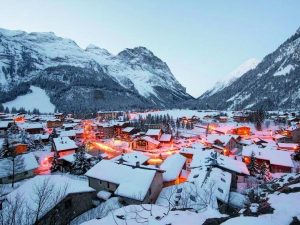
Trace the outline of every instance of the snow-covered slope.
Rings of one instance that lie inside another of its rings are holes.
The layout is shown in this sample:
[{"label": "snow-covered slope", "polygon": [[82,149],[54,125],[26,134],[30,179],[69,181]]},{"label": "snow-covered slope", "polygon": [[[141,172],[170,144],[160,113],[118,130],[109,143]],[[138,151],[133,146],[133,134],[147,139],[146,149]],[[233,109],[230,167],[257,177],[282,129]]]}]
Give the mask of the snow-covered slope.
[{"label": "snow-covered slope", "polygon": [[7,107],[11,110],[14,106],[16,109],[22,108],[21,107],[28,111],[28,110],[32,111],[34,109],[38,109],[42,113],[53,113],[55,109],[55,106],[50,102],[50,98],[49,97],[44,90],[40,88],[35,86],[31,86],[30,89],[31,91],[32,92],[22,96],[18,96],[17,98],[9,102],[3,104],[5,108],[6,107]]},{"label": "snow-covered slope", "polygon": [[300,29],[298,29],[295,34],[290,37],[273,52],[265,57],[256,67],[248,71],[225,87],[213,92],[213,94],[207,92],[198,98],[194,103],[200,108],[223,109],[254,109],[263,108],[266,110],[291,109],[299,109],[300,99],[300,33]]},{"label": "snow-covered slope", "polygon": [[206,92],[202,97],[209,96],[210,96],[222,90],[231,84],[240,77],[247,72],[256,68],[256,67],[260,62],[261,61],[255,58],[250,58],[243,63],[234,70],[225,76],[222,80],[217,82],[214,87]]},{"label": "snow-covered slope", "polygon": [[[120,106],[120,99],[123,105],[138,107],[142,105],[145,107],[172,107],[178,102],[192,98],[174,77],[166,63],[157,57],[149,50],[144,47],[138,47],[131,49],[126,49],[122,51],[117,55],[113,55],[104,49],[91,44],[85,49],[81,49],[73,40],[58,37],[53,33],[28,33],[21,31],[0,30],[0,102],[6,102],[16,98],[19,94],[24,94],[29,90],[29,86],[33,84],[47,90],[50,95],[51,100],[60,110],[67,110],[59,102],[73,99],[78,97],[80,104],[92,105],[93,108],[115,108]],[[74,111],[79,106],[72,105]],[[122,95],[122,100],[117,97]],[[52,87],[55,87],[56,93],[54,91]],[[77,93],[81,88],[84,89]],[[59,92],[59,96],[55,94]]]}]

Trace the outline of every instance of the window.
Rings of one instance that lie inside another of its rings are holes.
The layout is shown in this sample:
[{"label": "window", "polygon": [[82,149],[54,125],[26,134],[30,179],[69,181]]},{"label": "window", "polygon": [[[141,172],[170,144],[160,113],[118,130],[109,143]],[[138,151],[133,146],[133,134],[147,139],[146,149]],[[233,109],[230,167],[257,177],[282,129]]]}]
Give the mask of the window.
[{"label": "window", "polygon": [[69,199],[65,202],[65,208],[67,209],[71,207],[72,207],[72,201],[73,200]]},{"label": "window", "polygon": [[102,181],[100,180],[99,179],[99,184],[102,185]]}]

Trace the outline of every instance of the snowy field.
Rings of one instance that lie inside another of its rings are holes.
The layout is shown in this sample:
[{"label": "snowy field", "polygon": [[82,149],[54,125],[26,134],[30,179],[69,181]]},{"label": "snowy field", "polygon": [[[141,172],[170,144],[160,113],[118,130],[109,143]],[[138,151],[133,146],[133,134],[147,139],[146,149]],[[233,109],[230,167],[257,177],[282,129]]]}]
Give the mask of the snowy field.
[{"label": "snowy field", "polygon": [[3,103],[4,107],[8,107],[11,111],[12,107],[14,107],[18,109],[22,107],[26,109],[32,111],[35,107],[37,110],[38,108],[41,113],[53,113],[55,109],[55,106],[50,102],[50,98],[49,97],[44,90],[40,88],[35,86],[31,86],[30,88],[32,92],[22,96],[18,96],[16,99],[9,102]]},{"label": "snowy field", "polygon": [[[214,115],[219,113],[221,111],[211,111],[213,110],[205,111],[206,110],[200,111],[196,110],[182,109],[173,109],[171,110],[153,111],[149,112],[139,113],[131,113],[130,115],[130,119],[137,119],[139,116],[140,114],[144,119],[148,114],[155,115],[164,115],[168,114],[174,118],[183,117],[185,116],[191,118],[192,116],[196,116],[201,118],[206,115]],[[231,116],[233,112],[229,111],[223,111],[226,112],[228,116]]]}]

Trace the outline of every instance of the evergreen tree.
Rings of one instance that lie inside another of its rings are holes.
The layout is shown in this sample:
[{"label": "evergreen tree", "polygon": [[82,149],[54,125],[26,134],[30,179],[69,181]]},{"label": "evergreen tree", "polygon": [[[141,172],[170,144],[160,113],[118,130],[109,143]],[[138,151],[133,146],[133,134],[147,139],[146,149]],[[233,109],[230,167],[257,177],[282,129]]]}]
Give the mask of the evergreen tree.
[{"label": "evergreen tree", "polygon": [[5,110],[3,105],[1,103],[0,106],[0,112],[4,112],[4,110]]},{"label": "evergreen tree", "polygon": [[255,157],[255,153],[253,151],[251,154],[250,160],[251,160],[248,166],[248,170],[249,168],[250,175],[255,176],[258,172],[258,165]]},{"label": "evergreen tree", "polygon": [[86,156],[84,146],[83,146],[81,147],[80,147],[78,152],[75,153],[75,160],[72,165],[72,173],[77,175],[81,175],[85,173],[90,169],[91,165],[89,161]]},{"label": "evergreen tree", "polygon": [[5,107],[4,113],[8,114],[9,112],[10,114],[10,111],[8,107]]},{"label": "evergreen tree", "polygon": [[269,182],[272,178],[272,176],[269,170],[269,165],[265,162],[263,162],[260,169],[260,173],[261,177],[265,182]]},{"label": "evergreen tree", "polygon": [[59,168],[58,157],[59,159],[58,154],[57,152],[54,152],[54,154],[52,162],[51,169],[50,167],[51,172],[55,172],[59,170]]}]

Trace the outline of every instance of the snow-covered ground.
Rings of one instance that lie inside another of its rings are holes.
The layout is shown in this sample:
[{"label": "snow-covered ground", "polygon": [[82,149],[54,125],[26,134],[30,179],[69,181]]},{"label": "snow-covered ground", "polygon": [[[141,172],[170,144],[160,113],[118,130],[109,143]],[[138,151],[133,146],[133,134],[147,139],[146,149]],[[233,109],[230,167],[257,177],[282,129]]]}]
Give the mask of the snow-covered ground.
[{"label": "snow-covered ground", "polygon": [[32,111],[35,107],[37,110],[38,108],[41,113],[53,113],[55,109],[55,106],[50,102],[50,98],[49,97],[44,90],[40,88],[35,86],[31,86],[30,88],[32,92],[22,96],[18,96],[16,99],[9,102],[3,103],[4,107],[8,107],[11,111],[12,107],[14,107],[18,109],[22,107],[26,109]]}]

